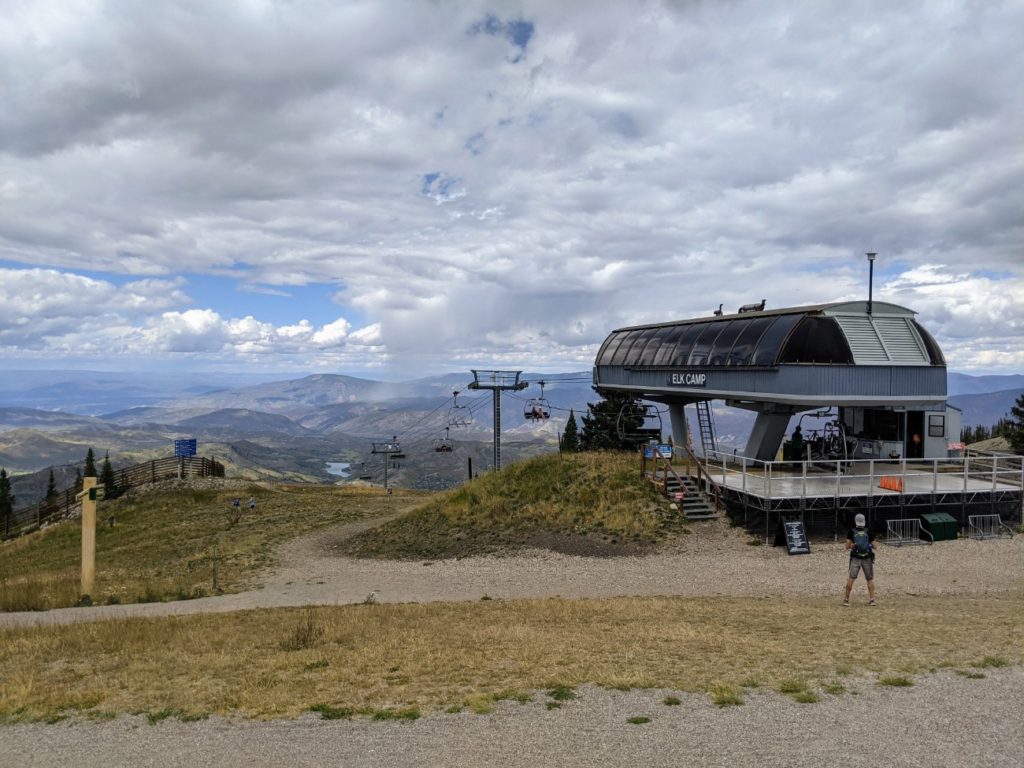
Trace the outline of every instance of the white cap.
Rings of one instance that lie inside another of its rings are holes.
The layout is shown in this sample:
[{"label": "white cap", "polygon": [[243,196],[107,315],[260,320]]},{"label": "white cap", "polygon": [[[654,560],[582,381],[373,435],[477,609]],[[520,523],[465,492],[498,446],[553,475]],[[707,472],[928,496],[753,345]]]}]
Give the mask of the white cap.
[{"label": "white cap", "polygon": [[860,528],[865,527],[866,523],[865,515],[858,513],[855,517],[854,522],[856,527]]}]

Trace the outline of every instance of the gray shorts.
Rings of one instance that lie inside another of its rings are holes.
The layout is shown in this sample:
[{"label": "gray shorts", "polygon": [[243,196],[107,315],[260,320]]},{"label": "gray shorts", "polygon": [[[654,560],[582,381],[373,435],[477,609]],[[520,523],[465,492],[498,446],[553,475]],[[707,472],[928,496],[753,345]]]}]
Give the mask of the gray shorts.
[{"label": "gray shorts", "polygon": [[873,558],[862,558],[851,557],[849,561],[849,578],[854,581],[858,576],[860,570],[863,570],[866,580],[873,581]]}]

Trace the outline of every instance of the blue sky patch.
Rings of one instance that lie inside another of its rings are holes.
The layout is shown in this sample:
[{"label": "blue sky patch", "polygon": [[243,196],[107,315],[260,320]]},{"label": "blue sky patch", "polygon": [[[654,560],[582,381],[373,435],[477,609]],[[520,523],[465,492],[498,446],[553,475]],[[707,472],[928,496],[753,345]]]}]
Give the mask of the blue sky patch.
[{"label": "blue sky patch", "polygon": [[441,172],[433,172],[422,175],[423,181],[421,188],[421,194],[435,200],[438,204],[445,203],[463,196],[465,191],[458,187],[461,179]]},{"label": "blue sky patch", "polygon": [[472,155],[480,155],[486,145],[484,134],[483,132],[476,132],[467,139],[464,146]]},{"label": "blue sky patch", "polygon": [[519,49],[519,53],[509,61],[513,63],[520,61],[534,33],[534,24],[525,20],[503,21],[493,14],[488,14],[483,20],[473,25],[469,31],[473,34],[485,34],[496,37],[503,37]]},{"label": "blue sky patch", "polygon": [[248,284],[234,277],[189,274],[185,276],[187,284],[181,288],[193,301],[191,308],[207,308],[215,310],[224,318],[240,318],[250,315],[262,322],[269,322],[276,326],[296,324],[304,319],[317,327],[344,317],[357,327],[362,321],[351,308],[339,306],[330,298],[342,288],[336,284],[313,283],[300,286],[275,286],[263,284]]}]

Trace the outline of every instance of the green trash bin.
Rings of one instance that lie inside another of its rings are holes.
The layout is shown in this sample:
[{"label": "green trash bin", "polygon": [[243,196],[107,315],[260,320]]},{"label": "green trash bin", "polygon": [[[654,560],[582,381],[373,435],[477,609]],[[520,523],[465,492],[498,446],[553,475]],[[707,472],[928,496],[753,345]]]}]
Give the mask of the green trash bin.
[{"label": "green trash bin", "polygon": [[934,541],[949,540],[955,540],[958,536],[958,525],[956,520],[950,515],[946,513],[925,513],[920,516],[922,529],[932,535]]}]

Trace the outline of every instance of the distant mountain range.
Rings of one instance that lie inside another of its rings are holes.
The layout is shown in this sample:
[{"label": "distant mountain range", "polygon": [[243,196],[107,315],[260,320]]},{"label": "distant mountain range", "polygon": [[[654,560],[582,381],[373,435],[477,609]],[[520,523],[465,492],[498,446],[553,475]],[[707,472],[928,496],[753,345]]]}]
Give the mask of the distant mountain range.
[{"label": "distant mountain range", "polygon": [[[349,463],[352,479],[363,477],[379,483],[383,474],[383,457],[372,453],[373,442],[398,437],[407,456],[388,469],[393,483],[415,487],[444,488],[464,479],[472,462],[474,472],[486,471],[492,460],[492,397],[489,392],[468,390],[469,374],[454,374],[396,383],[332,374],[317,374],[285,380],[195,375],[183,377],[57,371],[49,378],[41,371],[7,374],[0,389],[0,464],[14,474],[19,505],[42,493],[49,466],[63,467],[58,475],[66,478],[91,446],[100,460],[107,451],[116,467],[171,454],[175,438],[197,438],[201,455],[217,457],[234,476],[313,482],[337,482],[339,478],[327,472],[327,462]],[[531,388],[502,395],[502,452],[507,461],[557,449],[557,440],[571,409],[580,417],[595,399],[589,370],[559,374],[523,374]],[[1006,414],[1024,388],[1024,376],[972,376],[949,374],[950,403],[962,410],[964,425],[991,424]],[[744,446],[753,422],[753,414],[714,403],[718,444],[728,449]],[[536,422],[523,418],[532,398],[540,398],[539,380],[545,381],[544,396],[553,414],[549,422]],[[456,449],[442,454],[434,450],[446,438]],[[666,435],[670,428],[666,412],[662,422]]]},{"label": "distant mountain range", "polygon": [[1024,390],[1024,375],[989,375],[973,376],[957,373],[948,373],[947,378],[947,392],[950,397],[962,395],[979,394],[984,394],[1001,391],[1018,390]]},{"label": "distant mountain range", "polygon": [[962,426],[983,426],[990,427],[1003,418],[1008,417],[1011,408],[1015,402],[1024,392],[1024,387],[993,392],[954,396],[949,398],[949,403],[962,411]]}]

